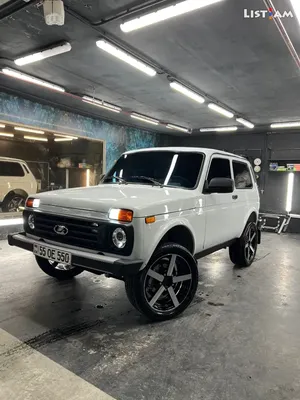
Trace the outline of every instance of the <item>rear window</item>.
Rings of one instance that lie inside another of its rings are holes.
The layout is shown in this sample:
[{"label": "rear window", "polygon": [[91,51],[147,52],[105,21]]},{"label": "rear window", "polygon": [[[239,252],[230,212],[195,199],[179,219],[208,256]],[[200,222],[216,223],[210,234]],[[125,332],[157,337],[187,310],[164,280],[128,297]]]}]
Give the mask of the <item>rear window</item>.
[{"label": "rear window", "polygon": [[0,161],[0,176],[7,177],[23,177],[25,174],[23,169],[20,164],[16,162],[12,162]]},{"label": "rear window", "polygon": [[253,187],[252,177],[249,168],[249,166],[245,163],[234,161],[233,162],[233,168],[235,185],[236,189],[249,189]]}]

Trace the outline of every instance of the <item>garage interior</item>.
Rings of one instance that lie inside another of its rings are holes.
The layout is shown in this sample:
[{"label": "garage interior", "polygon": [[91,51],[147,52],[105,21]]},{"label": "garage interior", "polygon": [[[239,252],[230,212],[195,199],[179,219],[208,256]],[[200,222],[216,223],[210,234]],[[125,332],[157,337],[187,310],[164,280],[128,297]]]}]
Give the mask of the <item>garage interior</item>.
[{"label": "garage interior", "polygon": [[[25,160],[38,181],[39,191],[96,185],[124,151],[142,148],[171,146],[215,148],[246,157],[253,165],[261,199],[260,217],[263,225],[262,241],[252,267],[241,269],[233,266],[228,257],[228,250],[222,250],[199,261],[199,284],[195,299],[187,310],[177,318],[160,323],[150,323],[127,302],[123,283],[110,278],[84,273],[72,281],[58,282],[43,274],[37,267],[32,254],[7,244],[6,234],[22,230],[21,213],[0,213],[0,261],[2,272],[0,282],[0,397],[11,399],[43,399],[51,396],[56,399],[203,399],[296,400],[300,399],[299,366],[299,307],[298,269],[300,221],[300,100],[298,95],[300,60],[300,11],[295,0],[195,0],[193,4],[208,3],[182,15],[131,31],[128,23],[133,19],[178,3],[167,0],[82,0],[63,0],[64,25],[47,25],[44,10],[48,1],[0,0],[0,156]],[[30,131],[17,131],[16,126]]]}]

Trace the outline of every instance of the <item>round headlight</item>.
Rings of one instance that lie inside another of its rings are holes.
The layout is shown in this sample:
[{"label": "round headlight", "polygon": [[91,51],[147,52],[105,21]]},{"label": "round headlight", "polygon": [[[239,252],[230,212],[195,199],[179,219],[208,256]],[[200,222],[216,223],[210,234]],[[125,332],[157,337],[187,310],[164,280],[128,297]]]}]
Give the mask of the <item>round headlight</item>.
[{"label": "round headlight", "polygon": [[30,214],[28,218],[28,225],[32,231],[33,230],[35,229],[35,219],[34,214]]},{"label": "round headlight", "polygon": [[112,240],[115,246],[119,249],[121,249],[125,247],[126,243],[126,235],[125,231],[121,228],[118,228],[114,230],[112,236]]}]

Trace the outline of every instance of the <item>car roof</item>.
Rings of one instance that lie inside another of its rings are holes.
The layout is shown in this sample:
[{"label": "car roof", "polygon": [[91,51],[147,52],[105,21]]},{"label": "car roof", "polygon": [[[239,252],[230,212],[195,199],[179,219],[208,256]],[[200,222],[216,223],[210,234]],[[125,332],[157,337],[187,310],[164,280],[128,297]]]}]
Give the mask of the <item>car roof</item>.
[{"label": "car roof", "polygon": [[238,158],[242,159],[246,161],[248,161],[243,157],[235,154],[220,150],[216,149],[207,148],[193,147],[156,147],[152,148],[147,148],[135,150],[128,151],[123,154],[130,154],[142,152],[155,151],[163,151],[184,152],[200,152],[205,154],[209,156],[216,153],[222,155]]},{"label": "car roof", "polygon": [[25,163],[25,164],[27,163],[23,160],[14,158],[4,157],[0,156],[0,161],[14,162],[18,162]]}]

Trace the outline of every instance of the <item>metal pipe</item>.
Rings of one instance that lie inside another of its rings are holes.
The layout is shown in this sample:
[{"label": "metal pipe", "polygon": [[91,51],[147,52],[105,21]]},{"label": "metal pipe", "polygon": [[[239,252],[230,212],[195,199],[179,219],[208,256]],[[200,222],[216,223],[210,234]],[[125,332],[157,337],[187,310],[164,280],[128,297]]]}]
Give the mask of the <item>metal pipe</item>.
[{"label": "metal pipe", "polygon": [[[300,59],[298,54],[294,47],[294,46],[282,22],[280,18],[273,18],[273,20],[278,30],[286,45],[296,64],[298,68],[299,70],[300,68]],[[264,2],[267,8],[272,8],[275,12],[277,11],[273,4],[272,0],[264,0]]]},{"label": "metal pipe", "polygon": [[28,7],[29,6],[34,4],[37,3],[37,0],[30,0],[26,2],[23,0],[13,0],[7,3],[6,3],[1,7],[0,8],[0,21],[6,18],[11,16],[17,12]]}]

